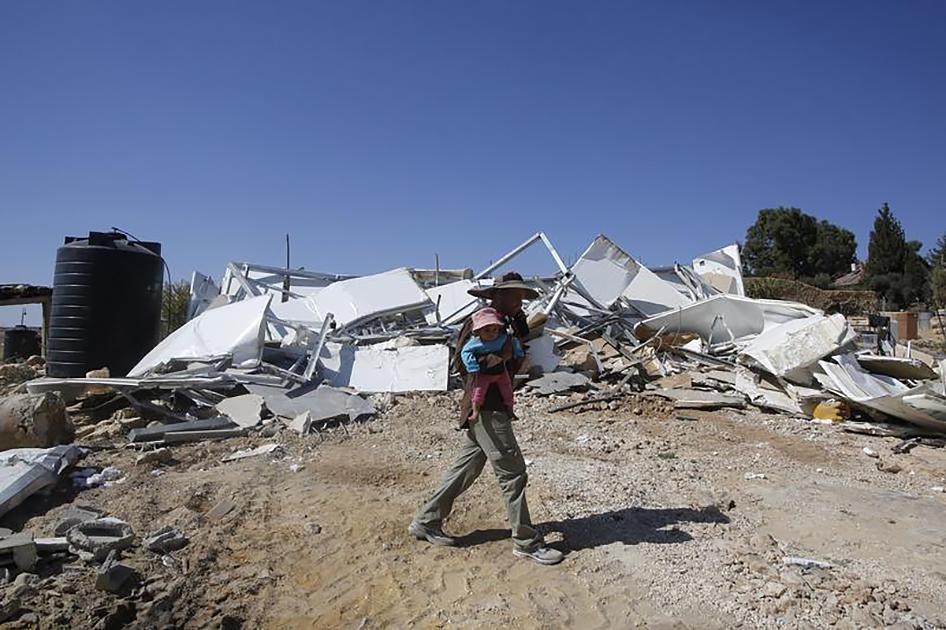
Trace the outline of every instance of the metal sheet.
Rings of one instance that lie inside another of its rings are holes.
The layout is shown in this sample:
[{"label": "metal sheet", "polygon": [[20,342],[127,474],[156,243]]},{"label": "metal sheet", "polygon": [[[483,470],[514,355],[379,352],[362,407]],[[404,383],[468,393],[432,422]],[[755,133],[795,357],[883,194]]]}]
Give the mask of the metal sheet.
[{"label": "metal sheet", "polygon": [[378,316],[432,307],[432,303],[425,292],[415,282],[407,268],[399,268],[384,273],[336,282],[323,289],[311,298],[319,318],[323,318],[331,312],[340,327],[350,326]]},{"label": "metal sheet", "polygon": [[634,332],[638,338],[647,339],[661,329],[666,333],[690,332],[698,335],[708,343],[741,340],[757,335],[771,328],[793,320],[814,316],[823,312],[800,303],[775,300],[758,300],[726,294],[721,294],[702,301],[662,313],[644,320],[635,325]]},{"label": "metal sheet", "polygon": [[209,310],[185,324],[162,341],[143,358],[129,373],[130,377],[142,376],[151,370],[174,359],[194,359],[228,354],[233,356],[233,367],[252,367],[260,364],[265,332],[265,314],[273,296],[266,295],[257,297]]},{"label": "metal sheet", "polygon": [[604,307],[610,307],[621,297],[626,298],[634,308],[646,316],[660,313],[670,308],[683,306],[692,303],[671,284],[663,280],[639,263],[604,235],[599,235],[586,250],[571,269],[581,285],[594,300]]},{"label": "metal sheet", "polygon": [[479,285],[469,280],[461,280],[447,284],[426,289],[426,293],[432,303],[436,306],[436,310],[427,314],[426,318],[429,324],[438,324],[438,310],[441,323],[448,325],[458,323],[473,313],[479,306],[480,300],[466,292]]},{"label": "metal sheet", "polygon": [[350,387],[365,392],[447,391],[449,355],[449,348],[444,345],[414,346],[380,349],[373,346],[359,347],[328,342],[324,347],[320,356],[320,372],[328,383],[337,387]]},{"label": "metal sheet", "polygon": [[725,293],[741,296],[745,295],[742,273],[742,264],[738,245],[733,244],[694,258],[692,264],[694,272],[715,288]]}]

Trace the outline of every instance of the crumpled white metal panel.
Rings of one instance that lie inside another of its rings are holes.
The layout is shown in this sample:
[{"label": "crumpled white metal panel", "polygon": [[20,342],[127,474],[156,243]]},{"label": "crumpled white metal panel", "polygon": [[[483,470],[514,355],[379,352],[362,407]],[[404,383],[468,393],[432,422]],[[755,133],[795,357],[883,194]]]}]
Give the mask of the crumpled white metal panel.
[{"label": "crumpled white metal panel", "polygon": [[326,343],[320,356],[320,373],[329,384],[338,387],[351,387],[364,392],[446,391],[450,352],[446,345],[411,346],[396,348],[379,348],[375,346],[358,347],[334,343]]},{"label": "crumpled white metal panel", "polygon": [[414,280],[407,268],[399,268],[383,273],[335,282],[322,289],[310,298],[321,320],[330,312],[340,327],[352,325],[377,316],[420,309],[432,306],[430,299]]},{"label": "crumpled white metal panel", "polygon": [[266,295],[240,301],[207,311],[188,322],[165,338],[133,367],[128,376],[142,376],[152,369],[173,359],[188,359],[218,356],[227,354],[231,355],[234,367],[254,367],[259,364],[262,353],[265,331],[265,314],[273,296]]},{"label": "crumpled white metal panel", "polygon": [[692,262],[693,270],[707,282],[717,289],[726,293],[741,296],[745,295],[742,272],[742,264],[738,245],[733,244],[694,258]]}]

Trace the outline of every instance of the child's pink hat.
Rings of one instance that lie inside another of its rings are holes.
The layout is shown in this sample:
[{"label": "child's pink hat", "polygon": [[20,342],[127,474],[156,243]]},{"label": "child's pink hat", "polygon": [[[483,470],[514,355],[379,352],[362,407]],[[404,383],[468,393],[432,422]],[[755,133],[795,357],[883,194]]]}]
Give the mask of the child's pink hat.
[{"label": "child's pink hat", "polygon": [[472,330],[475,332],[487,326],[496,325],[503,327],[505,326],[505,322],[500,313],[494,307],[486,307],[474,313],[472,317],[473,325]]}]

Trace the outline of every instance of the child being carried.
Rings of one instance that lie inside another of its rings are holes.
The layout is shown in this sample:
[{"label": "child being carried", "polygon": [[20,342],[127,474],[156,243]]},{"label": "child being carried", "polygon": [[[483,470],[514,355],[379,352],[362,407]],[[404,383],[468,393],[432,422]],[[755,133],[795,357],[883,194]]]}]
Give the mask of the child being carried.
[{"label": "child being carried", "polygon": [[511,340],[514,358],[522,358],[525,354],[518,339],[505,333],[506,325],[500,313],[492,307],[486,307],[473,314],[472,335],[461,351],[461,359],[466,370],[474,379],[471,395],[472,410],[470,420],[474,423],[478,416],[490,385],[496,385],[498,390],[510,416],[515,420],[512,380],[503,361],[492,367],[481,367],[478,359],[488,354],[500,355],[506,342]]}]

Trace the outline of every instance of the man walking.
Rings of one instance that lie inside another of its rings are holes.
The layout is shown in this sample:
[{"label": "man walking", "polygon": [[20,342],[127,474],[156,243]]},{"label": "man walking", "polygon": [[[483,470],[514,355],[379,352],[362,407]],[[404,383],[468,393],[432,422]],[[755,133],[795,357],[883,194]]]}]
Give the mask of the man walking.
[{"label": "man walking", "polygon": [[[464,432],[460,452],[433,495],[415,516],[408,529],[411,535],[436,545],[452,546],[456,540],[443,532],[442,523],[452,510],[455,499],[473,484],[489,459],[503,493],[516,556],[530,559],[540,564],[553,565],[562,561],[564,554],[546,546],[540,534],[533,528],[525,494],[527,479],[526,465],[513,432],[512,421],[496,385],[490,385],[478,415],[470,419],[470,397],[473,380],[458,361],[461,374],[466,379],[460,413],[460,427]],[[524,340],[530,330],[521,306],[524,299],[535,299],[539,295],[516,273],[506,273],[490,288],[469,290],[472,295],[489,299],[491,306],[504,316],[507,334]],[[511,337],[499,354],[487,355],[479,359],[481,369],[494,370],[503,366],[514,376],[522,362],[514,357]],[[461,329],[457,347],[462,348],[471,334],[471,321]]]}]

